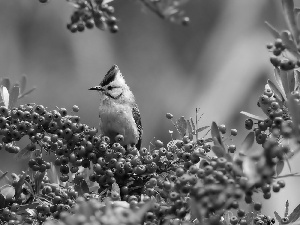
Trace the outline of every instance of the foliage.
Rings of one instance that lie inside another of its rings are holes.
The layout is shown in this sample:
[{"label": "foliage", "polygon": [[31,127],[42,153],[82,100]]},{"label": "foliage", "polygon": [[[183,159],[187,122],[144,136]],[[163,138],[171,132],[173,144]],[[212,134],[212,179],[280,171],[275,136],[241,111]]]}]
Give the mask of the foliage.
[{"label": "foliage", "polygon": [[[86,29],[84,28],[91,29],[95,27],[102,30],[108,30],[112,33],[118,32],[119,28],[117,24],[118,20],[115,16],[115,8],[110,4],[115,0],[65,0],[68,2],[75,8],[70,18],[70,23],[67,24],[67,28],[73,33],[77,32],[82,32]],[[184,16],[184,11],[180,9],[180,6],[188,2],[190,0],[137,0],[142,4],[152,11],[161,18],[167,20],[184,25],[189,25],[189,18]],[[42,3],[46,3],[50,0],[38,0]]]},{"label": "foliage", "polygon": [[[264,92],[259,98],[258,105],[267,117],[263,118],[244,112],[240,112],[248,117],[245,122],[245,128],[250,130],[238,149],[231,138],[237,135],[237,129],[227,130],[225,125],[217,125],[214,121],[210,126],[198,127],[198,109],[195,119],[182,117],[176,120],[171,113],[165,114],[178,133],[178,139],[173,138],[173,131],[170,131],[172,141],[166,144],[157,139],[147,148],[125,147],[121,145],[123,135],[117,135],[114,141],[97,133],[97,129],[84,124],[76,114],[79,110],[78,106],[73,106],[71,115],[64,107],[51,110],[44,106],[33,103],[16,106],[18,100],[34,90],[25,91],[26,77],[12,87],[8,78],[2,79],[0,87],[1,97],[0,120],[1,150],[14,154],[17,160],[24,159],[28,160],[29,170],[18,175],[13,173],[9,179],[7,172],[1,172],[0,181],[4,183],[0,188],[0,224],[77,224],[163,224],[181,225],[179,224],[240,225],[252,224],[259,225],[270,225],[275,223],[275,219],[261,213],[262,203],[253,201],[253,195],[260,191],[266,200],[286,186],[285,182],[278,179],[290,176],[298,177],[298,173],[292,171],[289,161],[300,149],[299,143],[300,112],[299,43],[299,30],[296,18],[300,10],[294,8],[293,0],[282,0],[283,10],[290,31],[279,32],[267,22],[270,31],[276,38],[275,42],[267,45],[272,54],[270,61],[274,67],[275,83],[268,79]],[[73,20],[72,26],[88,15],[93,24],[97,24],[96,12],[102,12],[106,22],[110,19],[112,10],[107,11],[109,1],[74,1],[79,18]],[[281,224],[299,224],[300,204],[289,215],[289,204],[287,200],[283,217],[274,211],[276,220]],[[157,15],[170,19],[177,13],[167,13],[164,4],[171,4],[177,1],[144,1],[150,7],[158,7]],[[25,136],[29,138],[29,144],[21,150],[17,143]],[[54,163],[45,161],[45,155],[56,155]],[[285,164],[290,168],[290,174],[280,175]],[[241,207],[242,200],[250,206],[247,211]]]}]

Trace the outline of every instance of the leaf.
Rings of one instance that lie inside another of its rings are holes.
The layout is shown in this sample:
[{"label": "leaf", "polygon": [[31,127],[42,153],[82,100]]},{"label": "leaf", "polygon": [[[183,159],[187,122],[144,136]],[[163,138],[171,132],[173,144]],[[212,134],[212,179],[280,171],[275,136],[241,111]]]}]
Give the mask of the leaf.
[{"label": "leaf", "polygon": [[35,196],[34,191],[32,187],[31,184],[29,184],[25,179],[24,183],[28,188],[30,193],[34,196],[34,194]]},{"label": "leaf", "polygon": [[293,71],[292,70],[288,71],[284,71],[280,70],[280,75],[283,87],[285,92],[285,96],[288,96],[290,93],[289,82],[290,84],[289,79],[292,72],[293,75]]},{"label": "leaf", "polygon": [[7,88],[7,90],[10,90],[10,84],[11,86],[9,78],[3,78],[1,82],[1,85],[0,86],[3,86]]},{"label": "leaf", "polygon": [[5,187],[0,191],[3,196],[4,196],[6,200],[10,200],[14,197],[15,193],[15,190],[13,186],[9,185]]},{"label": "leaf", "polygon": [[16,184],[15,189],[15,198],[18,199],[19,199],[20,196],[22,191],[22,187],[24,183],[25,179],[25,174],[23,171],[23,173],[20,177],[20,178]]},{"label": "leaf", "polygon": [[240,113],[252,119],[260,121],[264,121],[264,119],[260,117],[244,111],[241,111]]},{"label": "leaf", "polygon": [[261,177],[258,172],[257,169],[255,162],[249,157],[245,157],[243,161],[243,171],[247,177],[248,179],[248,185],[251,186],[255,184],[261,180]]},{"label": "leaf", "polygon": [[4,104],[4,105],[7,109],[9,105],[9,94],[8,90],[5,86],[1,86],[0,89],[2,100]]},{"label": "leaf", "polygon": [[299,106],[295,101],[294,97],[291,95],[289,95],[287,103],[289,111],[290,114],[293,119],[294,128],[295,136],[298,137],[299,137],[299,133],[300,133],[299,129],[300,121],[300,110]]},{"label": "leaf", "polygon": [[78,194],[82,196],[85,193],[89,193],[89,189],[86,181],[84,180],[74,180],[75,185],[74,190],[78,192]]},{"label": "leaf", "polygon": [[218,158],[223,157],[224,157],[225,153],[224,149],[219,146],[215,145],[216,146],[212,146],[212,148],[211,148],[214,153]]},{"label": "leaf", "polygon": [[298,220],[300,216],[300,204],[299,204],[288,217],[289,219],[289,223],[290,223],[294,222]]},{"label": "leaf", "polygon": [[211,129],[211,135],[215,145],[219,145],[225,149],[223,144],[219,129],[216,123],[214,122],[212,122]]},{"label": "leaf", "polygon": [[298,54],[297,51],[297,47],[295,43],[294,42],[291,37],[290,32],[285,30],[286,31],[282,31],[280,35],[283,43],[288,51],[294,55],[296,58]]},{"label": "leaf", "polygon": [[32,158],[32,157],[34,153],[35,152],[30,151],[27,147],[27,146],[25,147],[18,152],[18,153],[14,155],[14,158],[18,161],[24,159]]},{"label": "leaf", "polygon": [[300,83],[300,71],[298,70],[294,70],[295,79],[296,85],[295,83],[297,89],[297,86],[299,89]]},{"label": "leaf", "polygon": [[41,185],[41,183],[45,175],[45,172],[36,172],[35,176],[34,174],[35,188],[36,194],[39,194]]},{"label": "leaf", "polygon": [[0,195],[0,209],[3,209],[5,206],[5,198],[1,193]]},{"label": "leaf", "polygon": [[267,81],[267,82],[270,88],[274,94],[277,99],[281,102],[285,101],[286,99],[284,97],[285,94],[283,93],[279,90],[277,88],[274,83],[270,80]]},{"label": "leaf", "polygon": [[102,5],[107,4],[113,1],[114,0],[103,0]]},{"label": "leaf", "polygon": [[47,174],[51,183],[60,184],[59,176],[58,175],[57,170],[53,163],[51,161],[51,166],[50,170],[48,170]]},{"label": "leaf", "polygon": [[279,68],[275,67],[274,68],[274,76],[281,93],[282,93],[285,100],[287,99],[287,97],[285,93],[285,90],[283,86],[281,74],[281,70]]},{"label": "leaf", "polygon": [[286,161],[290,172],[292,172],[290,162],[289,164],[289,160],[286,156]]},{"label": "leaf", "polygon": [[180,117],[176,122],[176,127],[178,131],[182,137],[186,135],[187,126],[187,122],[185,118],[184,117],[185,116]]},{"label": "leaf", "polygon": [[36,89],[36,87],[33,87],[33,88],[24,93],[23,93],[19,96],[19,100],[20,99],[28,95]]},{"label": "leaf", "polygon": [[198,133],[210,127],[211,126],[205,126],[198,128],[196,131],[196,133]]},{"label": "leaf", "polygon": [[291,31],[295,39],[296,43],[300,42],[299,41],[299,31],[296,20],[294,12],[294,0],[282,0],[283,11],[285,19],[290,31]]},{"label": "leaf", "polygon": [[242,153],[246,153],[252,146],[254,142],[255,137],[254,132],[250,132],[246,137],[242,143],[241,145],[241,149],[240,152]]},{"label": "leaf", "polygon": [[35,202],[34,202],[30,204],[21,205],[20,204],[19,209],[17,213],[19,214],[24,212],[22,211],[26,211],[26,213],[29,213],[25,210],[28,209],[34,209],[41,203]]},{"label": "leaf", "polygon": [[194,130],[195,132],[196,128],[194,122],[192,117],[191,116],[190,120],[193,132]]},{"label": "leaf", "polygon": [[0,176],[0,181],[5,178],[8,172],[7,171]]},{"label": "leaf", "polygon": [[18,85],[15,85],[11,90],[9,96],[9,108],[12,109],[15,105],[17,102],[20,91],[20,89]]},{"label": "leaf", "polygon": [[282,219],[276,211],[274,211],[274,214],[276,219],[279,223],[280,225],[281,223],[281,219]]},{"label": "leaf", "polygon": [[197,204],[197,203],[194,198],[191,198],[189,202],[191,214],[192,217],[197,218],[200,224],[202,224],[203,218],[202,214],[201,213],[200,207]]},{"label": "leaf", "polygon": [[279,160],[276,165],[276,172],[277,176],[280,175],[280,174],[282,171],[284,167],[284,161],[283,160]]},{"label": "leaf", "polygon": [[24,93],[25,89],[26,89],[27,79],[26,75],[22,75],[20,82],[20,86],[19,84],[20,88],[20,94]]},{"label": "leaf", "polygon": [[187,129],[190,141],[191,140],[193,140],[193,131],[191,123],[188,119],[187,121]]},{"label": "leaf", "polygon": [[268,29],[273,36],[275,38],[279,38],[280,36],[280,34],[278,30],[272,26],[269,22],[265,21],[265,25],[266,24]]}]

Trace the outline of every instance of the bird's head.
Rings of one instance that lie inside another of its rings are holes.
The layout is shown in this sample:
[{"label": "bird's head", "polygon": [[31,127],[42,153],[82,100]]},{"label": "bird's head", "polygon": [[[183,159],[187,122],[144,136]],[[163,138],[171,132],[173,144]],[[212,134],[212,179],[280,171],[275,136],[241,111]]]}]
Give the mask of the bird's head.
[{"label": "bird's head", "polygon": [[91,88],[88,90],[95,90],[99,92],[100,96],[101,97],[105,99],[110,99],[117,102],[134,102],[134,97],[129,87],[126,83],[124,78],[119,69],[117,65],[114,65],[106,74],[105,76],[99,85]]}]

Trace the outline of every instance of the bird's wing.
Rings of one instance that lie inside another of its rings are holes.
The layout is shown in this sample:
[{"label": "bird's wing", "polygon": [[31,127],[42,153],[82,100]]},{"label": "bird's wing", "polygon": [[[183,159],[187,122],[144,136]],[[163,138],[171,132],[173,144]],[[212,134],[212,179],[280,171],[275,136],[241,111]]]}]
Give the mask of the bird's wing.
[{"label": "bird's wing", "polygon": [[139,135],[139,139],[137,144],[136,145],[137,149],[140,149],[141,145],[142,137],[143,130],[142,126],[140,113],[137,105],[136,104],[132,107],[132,111],[133,117],[137,126],[138,131]]}]

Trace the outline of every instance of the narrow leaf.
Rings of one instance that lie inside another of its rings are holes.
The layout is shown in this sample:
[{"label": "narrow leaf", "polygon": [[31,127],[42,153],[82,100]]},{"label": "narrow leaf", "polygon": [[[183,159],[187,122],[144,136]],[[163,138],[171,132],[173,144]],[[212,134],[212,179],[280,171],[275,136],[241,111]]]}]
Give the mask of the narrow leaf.
[{"label": "narrow leaf", "polygon": [[187,129],[190,141],[191,140],[193,140],[193,131],[191,123],[188,119],[187,121]]},{"label": "narrow leaf", "polygon": [[196,128],[194,122],[192,117],[191,116],[190,120],[193,132],[194,130],[195,132]]},{"label": "narrow leaf", "polygon": [[268,29],[273,36],[275,38],[279,38],[280,36],[280,34],[278,30],[272,26],[269,22],[265,21],[265,25],[266,24]]},{"label": "narrow leaf", "polygon": [[264,119],[260,117],[244,111],[241,111],[240,113],[252,119],[260,121],[264,121]]},{"label": "narrow leaf", "polygon": [[24,159],[32,158],[32,157],[34,153],[35,152],[30,151],[27,147],[27,146],[25,147],[18,152],[18,153],[14,155],[14,158],[18,161]]},{"label": "narrow leaf", "polygon": [[5,206],[5,198],[1,193],[0,195],[0,209],[3,209]]},{"label": "narrow leaf", "polygon": [[26,92],[21,94],[19,97],[19,99],[20,99],[28,95],[36,89],[36,87],[33,88]]},{"label": "narrow leaf", "polygon": [[35,187],[36,193],[39,194],[41,185],[41,183],[45,175],[45,172],[36,172],[35,176],[34,174]]},{"label": "narrow leaf", "polygon": [[245,153],[251,148],[254,142],[255,137],[254,132],[250,132],[246,137],[242,143],[241,145],[241,149],[240,152]]},{"label": "narrow leaf", "polygon": [[196,133],[198,133],[210,127],[211,126],[205,126],[198,128],[196,131]]},{"label": "narrow leaf", "polygon": [[287,99],[287,97],[285,93],[285,88],[284,90],[281,74],[281,70],[279,68],[275,67],[274,68],[274,76],[281,93],[282,93],[285,100]]},{"label": "narrow leaf", "polygon": [[288,96],[290,92],[289,91],[289,80],[288,82],[289,73],[294,72],[292,71],[284,71],[280,70],[280,73],[281,79],[285,93],[285,96]]},{"label": "narrow leaf", "polygon": [[300,204],[299,204],[288,217],[289,217],[289,223],[290,223],[294,222],[298,220],[300,216]]},{"label": "narrow leaf", "polygon": [[298,70],[294,70],[295,79],[296,85],[295,83],[296,89],[298,87],[299,89],[300,83],[300,71]]},{"label": "narrow leaf", "polygon": [[7,88],[7,90],[10,90],[10,84],[11,86],[10,81],[8,78],[3,78],[1,82],[1,85],[0,86],[3,86]]},{"label": "narrow leaf", "polygon": [[276,173],[278,177],[283,170],[284,166],[284,162],[285,161],[281,160],[277,162],[276,167]]},{"label": "narrow leaf", "polygon": [[274,211],[274,214],[276,219],[279,223],[280,225],[281,223],[281,219],[282,219],[276,211]]},{"label": "narrow leaf", "polygon": [[20,93],[20,89],[18,85],[15,85],[11,90],[9,96],[9,108],[12,109],[15,105],[17,103],[18,97]]},{"label": "narrow leaf", "polygon": [[35,202],[34,202],[30,204],[20,205],[19,208],[20,206],[19,211],[22,211],[28,209],[34,209],[41,203]]},{"label": "narrow leaf", "polygon": [[34,191],[31,185],[32,184],[29,184],[25,179],[24,183],[28,188],[30,193],[34,196]]},{"label": "narrow leaf", "polygon": [[282,0],[283,11],[287,25],[288,25],[289,29],[292,33],[295,39],[296,43],[300,42],[299,41],[299,31],[296,20],[294,12],[294,0]]},{"label": "narrow leaf", "polygon": [[222,141],[219,129],[216,123],[214,122],[212,122],[211,129],[211,135],[214,141],[217,141],[218,144],[222,146],[223,142],[222,144]]},{"label": "narrow leaf", "polygon": [[295,99],[291,96],[293,95],[289,95],[288,101],[287,102],[288,108],[292,118],[293,118],[294,130],[296,137],[298,137],[300,132],[299,130],[300,120],[300,110],[299,106],[295,101]]},{"label": "narrow leaf", "polygon": [[47,175],[48,173],[49,180],[52,182],[50,183],[60,184],[60,182],[58,174],[56,168],[53,163],[51,163],[51,167],[49,171],[48,169]]},{"label": "narrow leaf", "polygon": [[9,94],[8,90],[5,86],[1,86],[0,89],[2,100],[4,104],[4,105],[7,109],[9,105]]},{"label": "narrow leaf", "polygon": [[286,162],[288,166],[290,172],[292,172],[290,163],[288,158],[286,158]]},{"label": "narrow leaf", "polygon": [[291,70],[289,74],[288,72],[288,80],[289,94],[295,90],[296,86],[296,79],[294,70]]},{"label": "narrow leaf", "polygon": [[6,172],[4,173],[0,176],[0,181],[5,178],[8,172]]},{"label": "narrow leaf", "polygon": [[25,174],[23,171],[23,173],[20,177],[20,178],[15,187],[15,198],[18,199],[19,199],[20,196],[22,191],[22,187],[24,183],[25,179]]},{"label": "narrow leaf", "polygon": [[280,92],[282,91],[278,90],[278,89],[275,85],[271,80],[268,80],[267,82],[270,88],[274,94],[277,99],[281,102],[283,102],[285,100],[283,96],[286,94],[282,93]]},{"label": "narrow leaf", "polygon": [[26,75],[24,75],[21,77],[20,84],[20,94],[24,93],[25,89],[26,89],[27,79]]}]

